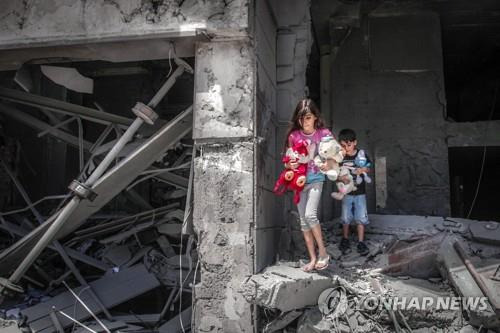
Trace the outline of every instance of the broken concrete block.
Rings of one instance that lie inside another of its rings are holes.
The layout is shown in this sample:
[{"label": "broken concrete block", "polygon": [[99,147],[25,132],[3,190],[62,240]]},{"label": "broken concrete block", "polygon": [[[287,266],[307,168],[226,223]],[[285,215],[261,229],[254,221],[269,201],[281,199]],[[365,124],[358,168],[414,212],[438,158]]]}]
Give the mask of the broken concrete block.
[{"label": "broken concrete block", "polygon": [[447,235],[444,232],[409,244],[383,256],[383,262],[387,263],[382,267],[382,272],[392,275],[407,275],[418,278],[426,278],[440,276],[436,266],[436,254],[441,244]]},{"label": "broken concrete block", "polygon": [[469,325],[462,327],[462,329],[458,332],[461,333],[474,333],[478,332],[477,329],[470,325]]},{"label": "broken concrete block", "polygon": [[317,300],[322,291],[333,285],[331,278],[314,273],[307,273],[299,269],[283,266],[270,266],[261,273],[254,275],[242,284],[242,292],[244,296],[248,301],[267,308],[278,309],[283,312],[301,308],[312,305],[317,304]]},{"label": "broken concrete block", "polygon": [[292,311],[282,314],[278,317],[266,325],[263,331],[263,333],[271,333],[279,330],[284,328],[297,318],[303,313],[303,311],[297,310],[292,310]]},{"label": "broken concrete block", "polygon": [[[438,266],[443,277],[448,279],[448,280],[455,289],[457,293],[463,297],[484,297],[484,295],[460,257],[454,248],[453,243],[458,240],[460,243],[464,242],[455,237],[447,237],[442,243],[438,251],[437,260],[439,264]],[[482,326],[486,328],[494,328],[500,326],[500,320],[495,313],[487,301],[488,308],[482,311],[477,309],[465,309],[469,315],[469,323],[475,326]]]},{"label": "broken concrete block", "polygon": [[326,320],[324,320],[322,314],[317,307],[311,309],[307,309],[304,313],[299,319],[297,326],[297,333],[328,333],[332,332],[330,323]]},{"label": "broken concrete block", "polygon": [[477,222],[469,225],[469,229],[472,235],[472,238],[477,241],[496,245],[500,245],[500,223],[492,221],[486,222]]},{"label": "broken concrete block", "polygon": [[280,33],[277,37],[277,47],[276,66],[292,66],[295,55],[296,34],[285,33],[287,34]]},{"label": "broken concrete block", "polygon": [[[460,314],[455,310],[437,309],[437,303],[439,298],[444,299],[450,299],[456,295],[448,288],[444,289],[439,285],[434,284],[425,279],[421,279],[411,278],[404,280],[388,277],[384,282],[384,288],[388,290],[383,294],[393,296],[400,300],[406,298],[405,304],[408,308],[402,309],[401,311],[408,321],[416,324],[415,327],[425,326],[427,322],[438,322],[446,327],[451,327],[455,319]],[[417,304],[424,305],[424,300],[433,301],[421,309],[409,308],[413,299],[418,300]]]},{"label": "broken concrete block", "polygon": [[342,252],[339,249],[337,245],[338,244],[329,244],[326,248],[327,253],[329,254],[332,259],[337,260],[342,256]]}]

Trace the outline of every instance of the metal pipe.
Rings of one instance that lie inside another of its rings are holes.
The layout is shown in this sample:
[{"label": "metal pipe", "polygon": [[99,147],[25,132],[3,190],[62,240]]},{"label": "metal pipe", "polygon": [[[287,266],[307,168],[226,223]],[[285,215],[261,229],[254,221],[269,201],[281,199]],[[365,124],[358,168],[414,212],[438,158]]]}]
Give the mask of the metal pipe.
[{"label": "metal pipe", "polygon": [[107,169],[111,163],[116,157],[123,147],[131,140],[138,129],[144,122],[141,118],[137,117],[134,121],[122,136],[108,153],[101,163],[97,167],[92,173],[89,178],[85,181],[85,185],[92,186],[104,173]]},{"label": "metal pipe", "polygon": [[[53,242],[55,250],[59,253],[65,263],[72,272],[81,285],[89,288],[89,292],[108,319],[113,319],[110,313],[92,289],[88,284],[74,264],[71,260],[68,255],[59,241],[56,240]],[[30,209],[39,223],[40,225],[44,222],[43,218],[36,208],[33,207],[31,200],[28,195],[24,188],[17,178],[12,172],[8,166],[2,161],[0,161],[2,165],[25,201],[29,205]]]},{"label": "metal pipe", "polygon": [[132,119],[101,111],[79,105],[66,102],[46,97],[6,88],[0,87],[0,98],[18,103],[32,106],[60,113],[72,115],[78,115],[87,120],[103,124],[116,123],[116,124],[129,125],[132,123]]},{"label": "metal pipe", "polygon": [[50,317],[56,329],[56,332],[59,333],[64,333],[64,330],[54,310],[52,308],[52,310],[50,313]]},{"label": "metal pipe", "polygon": [[69,117],[69,118],[55,125],[54,125],[47,129],[42,131],[43,132],[38,133],[37,137],[39,138],[51,132],[51,130],[56,129],[58,129],[63,126],[67,124],[76,119],[76,117],[72,116],[74,117]]},{"label": "metal pipe", "polygon": [[110,331],[102,322],[91,310],[80,298],[66,283],[67,282],[63,281],[62,282],[64,285],[77,300],[87,311],[103,328],[107,333],[111,333]]},{"label": "metal pipe", "polygon": [[179,66],[172,74],[165,83],[158,91],[153,97],[148,104],[149,107],[154,108],[156,107],[170,89],[173,85],[178,77],[183,74],[183,73],[185,69],[183,66]]},{"label": "metal pipe", "polygon": [[[8,105],[0,103],[0,112],[6,115],[7,117],[12,118],[36,130],[47,131],[53,136],[75,147],[79,147],[79,143],[78,138],[68,133],[53,127],[50,125],[26,113]],[[92,145],[89,141],[84,141],[83,144],[85,149],[88,150]]]},{"label": "metal pipe", "polygon": [[[79,205],[81,198],[75,195],[62,209],[55,219],[38,241],[33,247],[13,273],[9,279],[12,282],[16,283],[33,263],[45,247],[50,243],[72,213]],[[138,116],[120,138],[114,147],[108,153],[104,159],[85,182],[85,186],[91,188],[94,183],[99,179],[124,146],[133,136],[137,130],[142,124],[145,121]],[[161,94],[157,93],[153,98],[148,105],[154,105],[165,96],[168,90],[164,89],[165,86],[170,86],[174,83],[168,79],[160,89]],[[0,87],[0,97],[3,90]],[[1,287],[0,292],[4,289]]]},{"label": "metal pipe", "polygon": [[492,293],[487,286],[482,278],[481,274],[477,272],[477,271],[470,260],[468,256],[457,240],[453,244],[454,249],[456,250],[465,265],[477,284],[492,306],[497,314],[500,314],[500,305],[496,299],[497,296]]},{"label": "metal pipe", "polygon": [[94,330],[93,330],[89,327],[77,320],[68,315],[61,310],[56,310],[54,306],[53,309],[54,310],[58,312],[73,322],[81,326],[89,331],[93,333],[99,333]]}]

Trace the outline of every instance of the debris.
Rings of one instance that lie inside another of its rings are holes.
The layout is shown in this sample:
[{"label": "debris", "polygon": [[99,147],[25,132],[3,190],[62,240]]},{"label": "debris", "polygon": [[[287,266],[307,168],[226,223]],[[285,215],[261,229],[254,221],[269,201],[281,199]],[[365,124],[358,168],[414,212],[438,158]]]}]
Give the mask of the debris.
[{"label": "debris", "polygon": [[299,309],[311,305],[317,304],[318,297],[322,291],[333,285],[332,278],[314,273],[306,273],[301,270],[285,266],[273,266],[267,268],[261,273],[252,276],[242,284],[242,292],[244,296],[248,301],[267,308],[278,309],[283,312]]},{"label": "debris", "polygon": [[272,321],[268,323],[265,327],[263,331],[263,333],[271,333],[279,330],[284,328],[297,318],[304,312],[300,310],[293,310],[282,314]]},{"label": "debris", "polygon": [[92,94],[93,92],[93,80],[82,75],[74,68],[42,65],[40,66],[41,72],[54,82],[74,91],[83,93]]},{"label": "debris", "polygon": [[163,235],[159,236],[156,241],[160,247],[164,255],[168,258],[172,257],[176,255],[175,251],[168,239],[168,238]]},{"label": "debris", "polygon": [[191,326],[191,322],[192,308],[188,307],[180,314],[171,319],[157,329],[159,333],[175,333],[184,332],[185,328]]},{"label": "debris", "polygon": [[486,222],[481,221],[477,221],[477,222],[470,225],[469,229],[472,235],[472,238],[480,242],[496,245],[500,246],[500,223],[492,221]]},{"label": "debris", "polygon": [[111,246],[107,248],[106,249],[103,255],[103,259],[108,262],[112,264],[114,266],[121,266],[128,262],[131,258],[132,255],[126,245],[121,245],[123,246]]},{"label": "debris", "polygon": [[[130,268],[122,270],[115,274],[108,274],[100,279],[89,283],[99,298],[108,309],[116,305],[142,294],[159,286],[160,284],[156,277],[147,271],[143,265],[137,265]],[[74,319],[80,321],[90,317],[90,314],[80,306],[75,306],[75,299],[70,292],[65,292],[54,297],[47,301],[25,309],[20,312],[28,318],[27,323],[33,331],[40,331],[54,328],[49,314],[54,306],[57,311],[63,311],[69,314],[74,314]],[[88,293],[85,293],[85,288],[80,287],[75,289],[75,293],[85,302],[94,313],[99,313],[100,309],[95,303]],[[72,323],[68,318],[60,318],[61,325],[64,327],[69,327]]]},{"label": "debris", "polygon": [[[447,279],[455,289],[457,293],[463,297],[484,297],[482,292],[469,271],[464,264],[459,255],[453,247],[454,242],[460,239],[459,238],[453,237],[447,237],[442,243],[439,249],[437,259],[442,276]],[[480,310],[475,308],[465,309],[469,317],[469,323],[477,327],[482,326],[486,328],[494,328],[500,326],[500,320],[488,303],[487,302],[488,308],[485,310]]]},{"label": "debris", "polygon": [[385,254],[382,259],[386,263],[381,263],[382,267],[380,272],[392,275],[407,275],[419,278],[425,278],[439,275],[435,261],[437,250],[447,234],[441,233],[431,237],[425,238],[393,251],[392,253]]},{"label": "debris", "polygon": [[165,235],[177,237],[180,237],[182,230],[182,224],[178,223],[164,223],[156,227],[158,231],[158,232]]}]

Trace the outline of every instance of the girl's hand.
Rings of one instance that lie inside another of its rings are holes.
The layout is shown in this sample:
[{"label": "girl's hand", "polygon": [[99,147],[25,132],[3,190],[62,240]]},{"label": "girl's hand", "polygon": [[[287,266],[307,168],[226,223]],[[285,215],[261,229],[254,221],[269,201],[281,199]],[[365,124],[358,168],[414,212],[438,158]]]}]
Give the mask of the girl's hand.
[{"label": "girl's hand", "polygon": [[320,170],[324,172],[328,171],[334,168],[334,165],[335,161],[331,159],[327,159],[323,164],[319,166]]},{"label": "girl's hand", "polygon": [[298,162],[292,161],[288,162],[290,163],[285,163],[285,168],[295,170],[298,166]]}]

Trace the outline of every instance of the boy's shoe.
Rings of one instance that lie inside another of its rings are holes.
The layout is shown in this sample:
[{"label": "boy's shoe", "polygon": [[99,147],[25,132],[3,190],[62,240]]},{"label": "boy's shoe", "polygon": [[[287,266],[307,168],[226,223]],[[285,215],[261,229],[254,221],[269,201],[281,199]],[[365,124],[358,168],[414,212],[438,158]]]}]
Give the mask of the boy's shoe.
[{"label": "boy's shoe", "polygon": [[366,244],[364,242],[360,241],[359,243],[358,241],[357,249],[358,253],[363,256],[367,255],[370,251]]},{"label": "boy's shoe", "polygon": [[342,254],[346,254],[350,249],[350,243],[349,239],[343,237],[339,245],[339,248],[342,253]]}]

